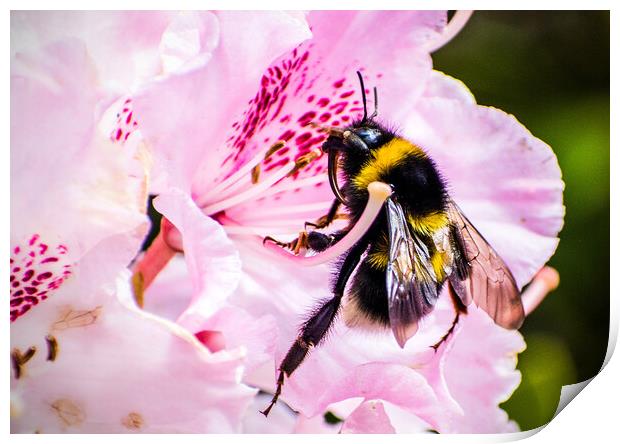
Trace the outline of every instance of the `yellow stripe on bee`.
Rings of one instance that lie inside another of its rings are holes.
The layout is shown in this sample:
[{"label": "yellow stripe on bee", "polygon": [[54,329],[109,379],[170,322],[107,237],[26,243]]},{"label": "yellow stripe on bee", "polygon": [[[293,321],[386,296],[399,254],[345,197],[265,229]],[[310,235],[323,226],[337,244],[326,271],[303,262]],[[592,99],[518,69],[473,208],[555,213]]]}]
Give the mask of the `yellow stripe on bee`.
[{"label": "yellow stripe on bee", "polygon": [[375,269],[382,270],[386,269],[388,264],[389,258],[387,251],[372,251],[367,255],[367,259],[370,266]]},{"label": "yellow stripe on bee", "polygon": [[365,163],[360,172],[353,180],[353,184],[359,189],[366,189],[371,182],[376,181],[380,181],[395,167],[411,156],[423,157],[427,156],[420,148],[405,139],[399,138],[394,138],[389,142],[372,152],[372,158]]},{"label": "yellow stripe on bee", "polygon": [[443,280],[446,277],[444,272],[445,258],[446,255],[435,251],[431,258],[431,263],[434,270],[436,276],[439,281]]},{"label": "yellow stripe on bee", "polygon": [[387,268],[388,263],[389,259],[389,251],[388,240],[386,235],[382,235],[380,239],[373,245],[367,255],[367,259],[371,267],[379,270],[383,270]]},{"label": "yellow stripe on bee", "polygon": [[422,216],[407,215],[408,223],[415,232],[432,237],[435,232],[447,226],[449,221],[446,213],[440,212],[435,212],[428,215]]}]

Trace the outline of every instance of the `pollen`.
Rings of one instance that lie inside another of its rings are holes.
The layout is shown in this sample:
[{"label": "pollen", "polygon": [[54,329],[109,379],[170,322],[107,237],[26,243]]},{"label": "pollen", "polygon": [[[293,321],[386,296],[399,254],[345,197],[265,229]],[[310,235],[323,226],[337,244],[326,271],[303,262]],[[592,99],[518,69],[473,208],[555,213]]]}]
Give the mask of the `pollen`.
[{"label": "pollen", "polygon": [[392,169],[400,165],[408,158],[413,156],[418,157],[425,157],[426,155],[421,148],[402,138],[395,138],[372,153],[372,159],[367,161],[358,175],[353,180],[354,185],[359,189],[366,189],[371,182],[383,180],[385,176],[389,174]]}]

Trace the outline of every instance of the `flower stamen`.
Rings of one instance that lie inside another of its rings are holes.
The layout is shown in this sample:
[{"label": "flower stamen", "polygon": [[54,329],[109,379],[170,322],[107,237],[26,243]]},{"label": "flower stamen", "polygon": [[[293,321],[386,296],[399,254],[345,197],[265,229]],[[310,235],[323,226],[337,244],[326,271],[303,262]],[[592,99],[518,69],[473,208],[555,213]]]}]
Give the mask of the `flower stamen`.
[{"label": "flower stamen", "polygon": [[538,272],[526,290],[522,294],[522,302],[526,316],[532,313],[551,291],[555,290],[558,286],[560,281],[559,273],[553,268],[549,266],[545,266]]},{"label": "flower stamen", "polygon": [[239,182],[263,162],[276,152],[285,146],[285,141],[278,141],[269,147],[258,151],[256,155],[228,177],[212,188],[210,191],[195,199],[196,204],[200,207],[203,207],[210,203],[210,199],[214,196],[222,195],[224,193],[229,196],[233,190],[239,188]]},{"label": "flower stamen", "polygon": [[214,214],[229,208],[264,195],[264,192],[290,173],[291,169],[295,167],[295,162],[290,161],[268,177],[265,181],[258,183],[254,186],[242,192],[231,197],[212,204],[202,208],[203,212],[208,215]]}]

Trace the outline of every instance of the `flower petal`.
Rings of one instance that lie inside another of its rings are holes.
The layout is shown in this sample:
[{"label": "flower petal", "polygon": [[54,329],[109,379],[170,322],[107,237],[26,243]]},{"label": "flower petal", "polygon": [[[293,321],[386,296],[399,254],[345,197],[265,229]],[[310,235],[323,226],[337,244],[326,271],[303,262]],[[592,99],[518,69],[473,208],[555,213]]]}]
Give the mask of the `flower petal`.
[{"label": "flower petal", "polygon": [[558,245],[557,235],[563,224],[564,208],[562,204],[563,183],[556,157],[548,145],[533,136],[513,117],[497,109],[475,105],[467,102],[433,97],[421,100],[405,125],[407,135],[430,153],[448,182],[451,195],[467,216],[508,264],[520,287],[527,283],[548,260]]},{"label": "flower petal", "polygon": [[[128,271],[118,273],[117,247],[127,240],[121,236],[105,240],[83,258],[76,270],[75,277],[60,290],[58,296],[46,303],[45,310],[39,310],[11,326],[11,349],[24,351],[34,345],[37,349],[32,358],[23,364],[19,380],[13,375],[11,382],[13,397],[19,400],[22,413],[12,418],[12,432],[79,432],[83,433],[112,432],[239,432],[241,419],[255,392],[240,383],[243,358],[241,351],[211,354],[187,331],[177,325],[136,309],[132,301]],[[50,355],[50,339],[50,334],[57,346],[54,356]]]},{"label": "flower petal", "polygon": [[206,11],[194,12],[186,11],[178,14],[170,23],[162,35],[160,49],[164,72],[171,73],[198,67],[207,63],[210,59],[219,39],[219,24],[214,14]]},{"label": "flower petal", "polygon": [[444,377],[450,393],[464,410],[464,416],[455,416],[446,432],[471,433],[505,433],[518,431],[518,427],[498,405],[508,399],[519,385],[521,378],[520,373],[516,370],[517,354],[525,349],[525,343],[519,331],[506,330],[495,325],[486,313],[474,306],[469,306],[468,315],[463,317],[461,327],[453,342],[451,350],[446,354],[444,373]]},{"label": "flower petal", "polygon": [[391,434],[396,432],[383,406],[383,403],[379,401],[366,401],[361,404],[345,421],[341,429],[341,433],[346,434],[354,433],[375,434]]},{"label": "flower petal", "polygon": [[75,40],[66,40],[46,47],[37,52],[18,54],[12,63],[11,130],[11,258],[11,318],[12,322],[53,294],[73,273],[73,264],[100,242],[119,233],[128,233],[132,239],[118,249],[127,264],[135,254],[147,227],[144,211],[146,200],[146,167],[140,156],[140,146],[134,141],[117,147],[105,135],[98,132],[96,119],[100,93],[95,80],[95,73],[83,45]]},{"label": "flower petal", "polygon": [[67,246],[73,258],[77,258],[107,235],[131,230],[141,224],[146,228],[143,208],[146,201],[144,190],[145,172],[137,156],[137,146],[118,147],[110,143],[105,136],[96,132],[95,110],[99,97],[96,87],[94,72],[83,46],[74,40],[56,44],[37,54],[24,54],[17,57],[13,66],[11,106],[11,189],[15,198],[11,200],[11,235],[14,246],[23,243],[35,233],[49,243],[62,243]]},{"label": "flower petal", "polygon": [[204,215],[187,195],[178,189],[172,188],[167,192],[158,196],[154,202],[155,208],[175,226],[181,234],[183,239],[183,249],[189,273],[193,282],[194,292],[191,304],[180,317],[178,322],[193,332],[197,332],[205,318],[213,314],[236,288],[241,274],[241,264],[236,250],[233,243],[229,240],[221,226],[210,218]]},{"label": "flower petal", "polygon": [[48,45],[52,42],[70,37],[79,39],[84,43],[97,68],[101,80],[107,88],[126,94],[146,79],[161,72],[161,65],[158,47],[162,34],[170,22],[178,14],[172,11],[11,11],[11,43],[12,53],[27,51]]},{"label": "flower petal", "polygon": [[258,394],[254,399],[252,403],[245,413],[243,419],[242,431],[246,434],[275,434],[292,433],[296,423],[296,415],[292,410],[282,403],[275,405],[267,419],[260,411],[269,402],[271,396],[264,394]]},{"label": "flower petal", "polygon": [[262,73],[274,59],[309,36],[307,25],[296,15],[272,11],[251,12],[233,11],[216,13],[219,26],[218,44],[214,49],[210,60],[205,66],[177,75],[172,75],[161,81],[153,83],[136,95],[134,109],[141,124],[141,129],[153,150],[156,162],[168,175],[170,184],[189,192],[191,182],[202,160],[206,159],[198,174],[215,177],[222,159],[228,154],[223,150],[227,130],[254,92]]}]

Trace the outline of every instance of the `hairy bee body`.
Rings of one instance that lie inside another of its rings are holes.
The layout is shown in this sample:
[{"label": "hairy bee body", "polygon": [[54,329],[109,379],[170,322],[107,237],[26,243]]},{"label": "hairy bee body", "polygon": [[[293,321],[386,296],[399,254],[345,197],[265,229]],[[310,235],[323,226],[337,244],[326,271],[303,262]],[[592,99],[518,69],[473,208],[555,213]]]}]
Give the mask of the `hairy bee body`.
[{"label": "hairy bee body", "polygon": [[[433,161],[420,147],[373,122],[370,127],[376,129],[378,137],[364,141],[371,151],[365,152],[343,149],[340,158],[339,166],[343,173],[344,182],[341,189],[350,221],[348,229],[354,225],[361,215],[368,200],[367,185],[375,180],[392,185],[394,198],[403,208],[408,227],[424,244],[428,249],[438,281],[433,283],[439,293],[447,277],[444,270],[452,265],[453,256],[450,250],[438,251],[433,239],[434,233],[450,229],[447,207],[448,195],[445,182],[439,173]],[[347,304],[344,309],[345,322],[350,326],[376,326],[389,327],[388,298],[386,284],[386,271],[389,260],[389,241],[387,213],[385,207],[366,234],[364,241],[369,245],[351,282]],[[358,131],[361,125],[355,123],[344,131]],[[340,143],[339,138],[327,143]],[[425,315],[433,306],[427,306]],[[369,128],[369,123],[365,123],[363,128]]]}]

